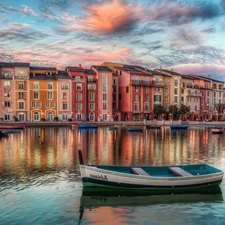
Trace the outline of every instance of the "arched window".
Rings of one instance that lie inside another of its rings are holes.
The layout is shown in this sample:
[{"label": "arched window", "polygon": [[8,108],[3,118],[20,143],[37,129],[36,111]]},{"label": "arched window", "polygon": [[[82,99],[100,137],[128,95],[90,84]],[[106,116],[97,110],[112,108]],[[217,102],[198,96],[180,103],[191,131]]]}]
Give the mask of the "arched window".
[{"label": "arched window", "polygon": [[38,112],[34,112],[34,118],[33,116],[34,120],[35,121],[40,121],[40,114]]}]

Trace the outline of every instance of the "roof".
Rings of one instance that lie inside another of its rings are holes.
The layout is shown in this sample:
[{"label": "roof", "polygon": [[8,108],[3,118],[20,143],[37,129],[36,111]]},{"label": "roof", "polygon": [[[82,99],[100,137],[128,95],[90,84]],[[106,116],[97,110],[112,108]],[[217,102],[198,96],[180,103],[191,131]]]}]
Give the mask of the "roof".
[{"label": "roof", "polygon": [[90,69],[85,69],[85,74],[96,75],[95,71],[94,71]]},{"label": "roof", "polygon": [[51,71],[55,71],[58,70],[54,67],[30,67],[30,70],[40,70]]},{"label": "roof", "polygon": [[30,65],[30,63],[16,62],[0,62],[0,67],[29,67]]},{"label": "roof", "polygon": [[91,66],[94,68],[98,71],[103,71],[112,72],[112,70],[105,66]]},{"label": "roof", "polygon": [[71,79],[69,75],[66,71],[63,71],[59,70],[57,76],[56,74],[57,79]]},{"label": "roof", "polygon": [[35,76],[33,76],[33,73],[30,73],[30,80],[57,80],[55,73],[54,75],[39,74],[35,73]]},{"label": "roof", "polygon": [[66,70],[69,70],[71,72],[83,72],[86,70],[81,67],[72,66],[68,66],[67,68],[66,66]]}]

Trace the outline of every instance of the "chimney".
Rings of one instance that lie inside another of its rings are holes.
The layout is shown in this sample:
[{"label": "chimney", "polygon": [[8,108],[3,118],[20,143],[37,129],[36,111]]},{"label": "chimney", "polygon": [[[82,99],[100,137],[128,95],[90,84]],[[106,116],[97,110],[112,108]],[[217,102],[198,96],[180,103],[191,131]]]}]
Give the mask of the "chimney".
[{"label": "chimney", "polygon": [[81,67],[81,64],[79,64],[79,67]]}]

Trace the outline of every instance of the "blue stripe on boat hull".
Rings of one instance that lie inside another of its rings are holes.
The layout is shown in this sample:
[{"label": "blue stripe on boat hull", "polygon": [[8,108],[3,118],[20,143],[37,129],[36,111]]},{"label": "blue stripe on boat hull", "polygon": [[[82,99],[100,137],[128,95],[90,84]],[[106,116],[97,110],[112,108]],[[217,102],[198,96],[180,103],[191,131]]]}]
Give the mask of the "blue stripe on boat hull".
[{"label": "blue stripe on boat hull", "polygon": [[217,186],[223,181],[221,180],[214,182],[207,183],[194,185],[182,186],[155,186],[143,185],[131,184],[112,182],[108,181],[98,180],[90,178],[82,178],[83,184],[85,186],[96,186],[106,188],[111,188],[115,189],[120,188],[139,189],[137,190],[143,189],[155,191],[160,190],[180,190],[199,189],[208,187]]}]

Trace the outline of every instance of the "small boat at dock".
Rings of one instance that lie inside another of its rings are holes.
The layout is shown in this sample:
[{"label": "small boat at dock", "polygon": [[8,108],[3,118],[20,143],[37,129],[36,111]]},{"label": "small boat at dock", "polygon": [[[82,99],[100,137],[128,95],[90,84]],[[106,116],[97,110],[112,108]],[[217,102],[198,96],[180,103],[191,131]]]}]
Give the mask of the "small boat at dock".
[{"label": "small boat at dock", "polygon": [[97,124],[89,123],[80,123],[79,125],[78,123],[78,128],[81,129],[94,129],[98,128],[98,125]]},{"label": "small boat at dock", "polygon": [[0,130],[0,137],[8,137],[8,132],[6,131]]},{"label": "small boat at dock", "polygon": [[114,190],[118,189],[122,190],[122,189],[126,190],[137,191],[162,192],[168,191],[175,192],[183,192],[193,190],[199,190],[206,189],[210,187],[214,187],[219,185],[223,179],[223,171],[219,169],[208,164],[197,164],[183,165],[161,166],[119,166],[97,165],[85,165],[83,158],[82,153],[79,149],[79,159],[80,163],[79,167],[84,187],[91,187],[108,188]]},{"label": "small boat at dock", "polygon": [[222,127],[215,127],[211,129],[212,133],[215,134],[223,134],[224,132],[224,128]]},{"label": "small boat at dock", "polygon": [[0,128],[1,129],[25,129],[25,125],[3,125],[5,124],[2,125],[1,123]]},{"label": "small boat at dock", "polygon": [[172,129],[177,129],[175,130],[180,129],[188,129],[188,125],[170,125],[171,130]]},{"label": "small boat at dock", "polygon": [[144,129],[141,127],[129,127],[128,126],[127,131],[132,132],[140,132]]}]

